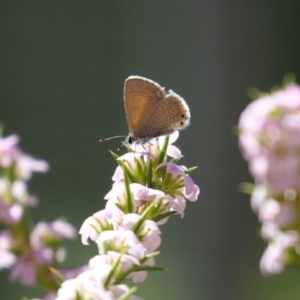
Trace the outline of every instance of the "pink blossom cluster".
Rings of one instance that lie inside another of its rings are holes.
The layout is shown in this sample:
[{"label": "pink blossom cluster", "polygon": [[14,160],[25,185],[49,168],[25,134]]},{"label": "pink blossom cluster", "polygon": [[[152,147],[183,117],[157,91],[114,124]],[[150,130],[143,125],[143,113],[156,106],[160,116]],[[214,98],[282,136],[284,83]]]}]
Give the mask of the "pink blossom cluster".
[{"label": "pink blossom cluster", "polygon": [[[188,169],[177,164],[181,156],[180,149],[170,144],[178,138],[178,131],[169,137],[162,137],[143,145],[134,145],[134,150],[120,157],[113,155],[119,165],[113,176],[113,187],[104,198],[107,200],[105,209],[97,212],[85,220],[80,230],[83,244],[88,244],[89,240],[97,244],[98,254],[89,261],[89,269],[84,272],[74,279],[66,280],[58,291],[57,300],[93,299],[97,300],[106,299],[138,299],[132,294],[136,291],[135,287],[130,288],[122,282],[128,277],[135,283],[140,283],[146,279],[148,271],[163,269],[155,265],[155,256],[159,254],[158,249],[161,242],[161,232],[159,226],[167,221],[169,216],[176,214],[183,215],[186,204],[186,199],[193,201],[197,200],[199,193],[199,189],[188,174],[195,168]],[[167,161],[167,155],[174,159]]]},{"label": "pink blossom cluster", "polygon": [[0,224],[3,229],[0,232],[0,270],[4,268],[10,268],[10,278],[13,280],[18,280],[25,285],[32,285],[38,281],[43,282],[46,287],[53,290],[58,286],[58,282],[54,275],[50,272],[49,267],[57,266],[58,263],[64,260],[65,255],[65,251],[61,244],[61,239],[66,238],[72,239],[76,236],[76,231],[74,227],[65,221],[59,220],[51,222],[41,222],[32,226],[32,220],[30,220],[30,208],[35,206],[39,203],[37,197],[30,195],[27,186],[27,182],[31,177],[34,172],[47,172],[49,168],[48,162],[42,160],[36,159],[25,153],[18,147],[19,139],[18,135],[12,135],[7,137],[0,137]]},{"label": "pink blossom cluster", "polygon": [[254,178],[255,184],[251,199],[252,208],[257,213],[262,226],[261,233],[263,238],[268,241],[268,246],[262,257],[260,265],[263,274],[276,274],[282,272],[287,265],[300,265],[300,241],[299,237],[300,220],[299,216],[300,184],[300,87],[295,84],[290,84],[284,88],[268,94],[264,94],[257,100],[251,102],[241,114],[239,122],[239,128],[240,132],[239,141],[242,152],[249,165],[250,171]]}]

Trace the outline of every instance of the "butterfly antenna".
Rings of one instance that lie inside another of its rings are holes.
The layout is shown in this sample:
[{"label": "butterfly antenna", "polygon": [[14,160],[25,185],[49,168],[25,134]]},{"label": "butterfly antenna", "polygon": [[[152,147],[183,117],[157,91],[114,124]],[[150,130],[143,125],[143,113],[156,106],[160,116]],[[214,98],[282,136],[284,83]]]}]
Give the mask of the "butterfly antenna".
[{"label": "butterfly antenna", "polygon": [[[119,138],[125,138],[128,136],[122,135],[118,135],[120,136],[116,136],[107,138],[103,138],[98,141],[102,142],[105,142],[112,139]],[[121,146],[117,148],[117,151],[120,151],[123,146],[123,143]]]},{"label": "butterfly antenna", "polygon": [[98,141],[102,142],[105,142],[112,139],[119,138],[126,138],[126,136],[122,135],[118,136],[116,136],[107,138],[103,138]]}]

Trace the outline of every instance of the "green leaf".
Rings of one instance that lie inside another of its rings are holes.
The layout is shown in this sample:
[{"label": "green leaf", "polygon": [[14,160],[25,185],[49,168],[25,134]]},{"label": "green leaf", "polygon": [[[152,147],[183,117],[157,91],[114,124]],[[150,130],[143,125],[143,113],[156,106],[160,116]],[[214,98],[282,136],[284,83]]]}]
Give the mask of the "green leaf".
[{"label": "green leaf", "polygon": [[296,82],[296,75],[293,73],[288,73],[284,76],[282,84],[283,87],[287,87],[287,86]]},{"label": "green leaf", "polygon": [[65,279],[61,273],[56,269],[52,267],[49,267],[49,270],[54,274],[57,279],[58,279],[59,283],[61,283],[65,281]]},{"label": "green leaf", "polygon": [[127,213],[127,209],[122,205],[119,203],[115,203],[115,204],[122,212],[126,214]]},{"label": "green leaf", "polygon": [[159,179],[165,176],[166,175],[167,167],[166,165],[161,165],[158,169],[157,166],[155,172],[154,176],[154,180],[156,184],[156,189],[160,189],[157,187],[161,186],[161,181],[156,179]]},{"label": "green leaf", "polygon": [[126,174],[132,183],[137,182],[138,182],[137,180],[130,170],[127,166],[123,161],[118,159],[119,160],[116,160],[119,165],[120,165],[123,170],[124,174],[124,177]]},{"label": "green leaf", "polygon": [[146,271],[167,271],[167,269],[163,267],[157,266],[135,266],[133,272]]},{"label": "green leaf", "polygon": [[268,117],[269,116],[272,118],[276,119],[281,117],[282,115],[283,117],[284,111],[283,109],[278,107],[279,108],[274,109],[268,113]]},{"label": "green leaf", "polygon": [[153,212],[154,206],[157,204],[153,202],[152,202],[143,213],[141,216],[141,220],[142,218],[144,222],[147,219],[149,219],[149,215],[151,215],[152,210]]},{"label": "green leaf", "polygon": [[177,164],[177,161],[178,163],[183,156],[179,157],[181,158],[172,158],[169,162],[176,164]]},{"label": "green leaf", "polygon": [[187,168],[189,169],[185,170],[185,174],[189,174],[198,168],[196,165],[195,167]]},{"label": "green leaf", "polygon": [[132,231],[136,234],[137,234],[141,227],[145,221],[145,220],[149,219],[149,215],[151,214],[151,210],[152,211],[155,204],[153,202],[151,205],[147,207],[147,208],[143,213],[141,216],[140,220],[133,226]]},{"label": "green leaf", "polygon": [[153,221],[157,222],[165,218],[175,214],[178,212],[175,211],[169,211],[171,212],[167,212],[158,216],[153,219]]},{"label": "green leaf", "polygon": [[133,226],[132,231],[137,235],[138,235],[138,231],[139,231],[145,220],[142,218]]},{"label": "green leaf", "polygon": [[128,152],[135,152],[135,151],[130,145],[126,144],[124,144],[124,145]]},{"label": "green leaf", "polygon": [[146,180],[147,182],[147,186],[150,188],[152,188],[152,184],[153,168],[153,163],[152,159],[149,159],[149,161],[147,165],[147,176]]},{"label": "green leaf", "polygon": [[[157,203],[156,203],[153,208],[151,212],[151,216],[154,216],[158,214],[160,210],[161,211],[164,211],[165,209],[165,208],[169,205],[165,203],[164,205],[162,201],[161,201]],[[154,217],[150,218],[153,219],[153,218]]]},{"label": "green leaf", "polygon": [[131,288],[130,289],[118,298],[116,299],[119,300],[125,300],[129,299],[130,296],[134,294],[137,290],[138,289],[136,286]]},{"label": "green leaf", "polygon": [[252,183],[243,182],[245,183],[241,183],[239,186],[239,190],[244,193],[249,194],[251,195],[255,187],[256,186]]},{"label": "green leaf", "polygon": [[174,175],[172,173],[166,172],[163,177],[162,184],[165,188],[167,186],[172,182],[173,184],[173,180],[175,180],[174,177]]},{"label": "green leaf", "polygon": [[109,151],[115,160],[116,160],[120,157],[118,155],[111,151]]},{"label": "green leaf", "polygon": [[2,137],[4,133],[4,124],[0,123],[0,137]]},{"label": "green leaf", "polygon": [[248,95],[250,99],[255,100],[259,99],[260,98],[265,95],[267,94],[262,92],[261,91],[254,87],[250,87],[249,89],[248,87],[247,94]]},{"label": "green leaf", "polygon": [[232,127],[232,130],[231,130],[234,135],[239,136],[241,132],[241,129],[237,126],[239,125],[236,125]]},{"label": "green leaf", "polygon": [[160,252],[158,251],[154,252],[148,254],[142,259],[139,261],[142,263],[146,262],[147,260],[160,254]]},{"label": "green leaf", "polygon": [[166,136],[163,146],[158,156],[157,161],[157,165],[161,164],[164,160],[165,159],[168,146],[169,142],[169,136]]},{"label": "green leaf", "polygon": [[114,263],[111,270],[106,279],[104,283],[104,286],[107,288],[111,283],[112,278],[116,276],[116,275],[121,269],[121,254],[119,257]]},{"label": "green leaf", "polygon": [[103,241],[102,244],[104,254],[106,254],[110,249],[111,248],[109,243],[107,241]]},{"label": "green leaf", "polygon": [[127,207],[128,213],[133,213],[134,211],[134,200],[132,196],[129,184],[130,184],[127,174],[124,173],[125,184],[126,198]]},{"label": "green leaf", "polygon": [[144,185],[145,183],[146,185],[147,179],[147,175],[145,171],[145,164],[143,160],[141,159],[136,159],[137,173],[142,176],[141,177]]}]

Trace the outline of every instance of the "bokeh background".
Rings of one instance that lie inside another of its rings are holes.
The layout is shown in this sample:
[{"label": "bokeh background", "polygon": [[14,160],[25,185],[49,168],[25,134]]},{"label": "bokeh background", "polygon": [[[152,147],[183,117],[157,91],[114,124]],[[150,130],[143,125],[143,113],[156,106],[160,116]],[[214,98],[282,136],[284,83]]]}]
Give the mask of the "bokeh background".
[{"label": "bokeh background", "polygon": [[[163,242],[158,264],[167,267],[170,271],[151,273],[147,281],[139,287],[138,295],[146,299],[165,300],[197,299],[206,300],[300,299],[299,271],[290,269],[275,278],[263,278],[259,270],[259,261],[265,245],[258,235],[259,224],[249,205],[249,197],[238,191],[239,182],[250,181],[246,164],[241,157],[232,128],[237,124],[239,115],[249,101],[245,91],[252,86],[267,91],[274,85],[279,85],[287,71],[300,75],[300,2],[296,0],[260,0],[142,1],[138,0],[82,1],[0,1],[0,121],[5,123],[5,134],[16,133],[20,135],[22,148],[36,157],[45,159],[52,165],[49,174],[35,175],[30,184],[30,191],[40,197],[40,204],[33,214],[35,222],[44,219],[49,221],[64,216],[79,228],[84,219],[105,205],[103,197],[111,188],[111,180],[116,164],[107,150],[115,150],[121,143],[116,140],[100,145],[99,138],[128,133],[123,106],[123,84],[128,75],[140,75],[154,80],[184,97],[190,106],[193,124],[182,133],[177,143],[184,155],[183,164],[200,167],[191,175],[201,188],[201,195],[197,203],[188,203],[184,219],[173,217],[162,229]],[[8,272],[3,270],[0,274],[0,299],[19,299],[23,296],[38,297],[42,290],[38,288],[25,288],[8,280]],[[97,252],[94,246],[85,247],[78,240],[68,244],[69,254],[68,264],[85,262]]]}]

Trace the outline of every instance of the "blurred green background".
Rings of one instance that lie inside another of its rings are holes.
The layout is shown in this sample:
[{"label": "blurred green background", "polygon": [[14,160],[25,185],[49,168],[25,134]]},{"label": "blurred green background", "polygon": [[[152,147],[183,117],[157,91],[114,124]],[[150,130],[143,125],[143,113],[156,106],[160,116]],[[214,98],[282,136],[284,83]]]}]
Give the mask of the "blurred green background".
[{"label": "blurred green background", "polygon": [[[184,155],[183,164],[200,167],[191,175],[201,188],[201,196],[196,203],[188,203],[184,219],[173,217],[162,229],[162,245],[158,264],[166,267],[170,271],[151,273],[145,283],[140,286],[137,295],[150,300],[189,299],[213,300],[300,299],[299,272],[291,269],[274,278],[263,278],[259,270],[259,261],[265,245],[258,235],[259,224],[249,205],[249,197],[238,192],[238,183],[250,180],[246,164],[239,153],[237,138],[231,130],[237,124],[239,115],[249,101],[246,93],[247,87],[254,86],[266,91],[276,84],[280,84],[284,75],[290,71],[300,74],[300,1],[246,0],[156,1],[127,0],[117,1],[0,1],[0,121],[5,123],[5,134],[18,133],[21,137],[21,147],[27,152],[50,163],[51,169],[47,175],[35,175],[30,184],[30,191],[40,197],[40,205],[34,212],[35,222],[44,219],[48,221],[64,216],[79,228],[85,218],[104,207],[103,197],[111,188],[111,179],[116,165],[107,150],[116,150],[121,141],[113,141],[103,144],[98,143],[99,138],[128,133],[123,106],[123,84],[128,75],[140,75],[154,80],[168,89],[172,89],[186,99],[191,109],[192,125],[181,134],[177,143]],[[8,280],[8,271],[1,271],[0,276],[0,299],[18,299],[22,296],[38,297],[42,290],[23,287]],[[94,245],[86,247],[78,240],[68,244],[70,256],[67,264],[86,262],[97,252]]]}]

